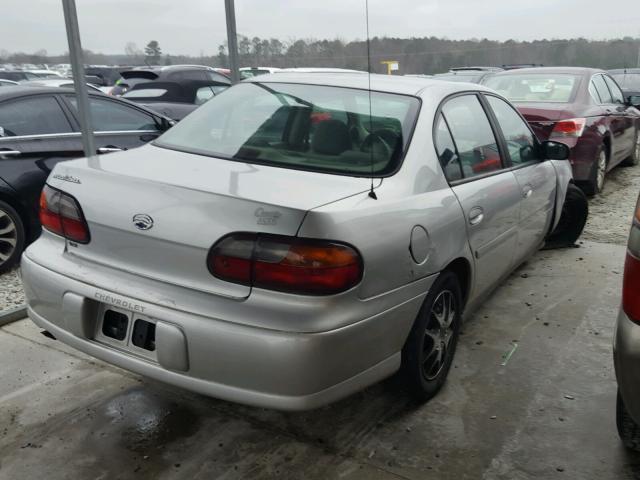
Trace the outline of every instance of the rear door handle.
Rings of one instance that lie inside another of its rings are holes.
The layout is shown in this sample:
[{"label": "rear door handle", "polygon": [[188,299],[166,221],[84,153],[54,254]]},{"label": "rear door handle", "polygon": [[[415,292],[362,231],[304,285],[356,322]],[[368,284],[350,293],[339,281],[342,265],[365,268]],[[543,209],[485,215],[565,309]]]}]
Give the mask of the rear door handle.
[{"label": "rear door handle", "polygon": [[97,152],[102,154],[107,153],[111,153],[116,152],[123,151],[123,149],[115,147],[101,147],[97,149]]},{"label": "rear door handle", "polygon": [[0,149],[0,156],[17,156],[22,154],[22,152],[17,150],[12,150],[8,149],[4,150]]},{"label": "rear door handle", "polygon": [[526,199],[531,197],[533,193],[533,189],[530,187],[528,186],[523,189],[523,198]]},{"label": "rear door handle", "polygon": [[480,207],[474,207],[469,213],[469,223],[474,226],[479,224],[483,221],[484,217],[484,213],[482,208]]}]

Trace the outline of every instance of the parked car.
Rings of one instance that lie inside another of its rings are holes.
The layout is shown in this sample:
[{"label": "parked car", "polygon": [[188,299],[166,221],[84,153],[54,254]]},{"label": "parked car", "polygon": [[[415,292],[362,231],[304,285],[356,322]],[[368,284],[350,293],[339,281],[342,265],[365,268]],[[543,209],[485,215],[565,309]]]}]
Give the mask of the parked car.
[{"label": "parked car", "polygon": [[[23,86],[44,87],[74,88],[75,88],[73,79],[63,78],[42,78],[44,79],[22,81],[18,83]],[[88,88],[94,91],[101,92],[101,90],[97,86],[87,83]]]},{"label": "parked car", "polygon": [[498,73],[482,82],[512,101],[528,121],[541,140],[551,139],[561,141],[570,147],[574,179],[588,195],[594,195],[603,190],[606,173],[621,163],[636,165],[640,159],[640,137],[637,132],[640,127],[640,112],[626,100],[618,85],[606,72],[597,69],[553,67],[531,68]]},{"label": "parked car", "polygon": [[633,221],[629,240],[625,266],[622,293],[622,305],[619,311],[614,338],[614,362],[618,386],[617,409],[617,426],[619,434],[625,446],[630,449],[640,451],[640,371],[637,367],[640,363],[640,199],[639,199]]},{"label": "parked car", "polygon": [[113,87],[119,79],[121,79],[120,68],[103,66],[91,66],[89,67],[85,67],[85,75],[88,76],[95,77],[100,80],[94,83],[99,87]]},{"label": "parked car", "polygon": [[117,81],[110,94],[116,96],[120,96],[130,89],[139,84],[151,82],[169,82],[181,84],[186,81],[205,82],[210,82],[215,85],[221,84],[230,85],[230,81],[228,76],[222,74],[215,69],[207,66],[189,65],[173,65],[175,66],[153,67],[138,67],[133,69],[121,71],[120,74],[122,78]]},{"label": "parked car", "polygon": [[504,71],[502,68],[494,67],[461,67],[459,68],[453,68],[447,73],[436,74],[432,77],[437,80],[443,80],[457,82],[478,83],[482,83],[483,80],[498,72]]},{"label": "parked car", "polygon": [[15,71],[4,70],[0,70],[0,79],[8,80],[17,82],[25,80],[35,80],[41,78],[41,77],[31,72],[14,70]]},{"label": "parked car", "polygon": [[[624,97],[628,100],[631,96],[640,96],[640,68],[630,68],[628,69],[610,70],[609,73],[614,79],[620,87],[623,92]],[[634,100],[634,102],[638,100]]]},{"label": "parked car", "polygon": [[203,105],[148,147],[102,157],[99,166],[86,159],[60,163],[54,169],[41,196],[43,235],[23,254],[22,271],[30,318],[57,339],[114,365],[207,395],[258,406],[292,410],[315,408],[353,393],[401,369],[409,387],[421,401],[433,397],[443,384],[453,359],[464,310],[469,312],[505,277],[544,243],[561,219],[565,196],[572,188],[568,146],[553,142],[540,143],[517,111],[504,98],[485,88],[415,78],[352,74],[277,74],[245,80]]},{"label": "parked car", "polygon": [[0,79],[0,87],[13,86],[18,85],[18,82],[16,82],[8,80]]},{"label": "parked car", "polygon": [[[5,271],[16,264],[25,245],[34,240],[40,233],[38,210],[39,196],[48,175],[58,162],[84,156],[83,151],[75,97],[72,89],[16,86],[0,89],[0,271]],[[103,153],[134,148],[154,139],[171,125],[169,119],[129,102],[112,98],[96,92],[90,92],[90,98],[97,153]]]},{"label": "parked car", "polygon": [[58,72],[53,70],[43,69],[29,69],[31,70],[26,70],[27,73],[30,73],[35,75],[39,78],[56,78],[54,79],[65,78]]},{"label": "parked car", "polygon": [[176,121],[180,120],[210,99],[226,90],[230,85],[230,81],[224,77],[224,81],[215,81],[183,80],[179,82],[168,82],[156,81],[137,84],[123,94],[122,98],[144,105]]},{"label": "parked car", "polygon": [[281,70],[280,68],[270,67],[243,67],[239,69],[241,79],[249,78],[261,75],[275,73]]}]

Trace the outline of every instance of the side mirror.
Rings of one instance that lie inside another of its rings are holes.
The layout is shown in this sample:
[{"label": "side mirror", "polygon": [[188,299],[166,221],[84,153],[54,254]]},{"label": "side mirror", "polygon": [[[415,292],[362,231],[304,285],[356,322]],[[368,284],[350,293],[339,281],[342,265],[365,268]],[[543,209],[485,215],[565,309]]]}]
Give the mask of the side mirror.
[{"label": "side mirror", "polygon": [[550,141],[546,141],[542,143],[542,155],[544,159],[553,160],[568,160],[570,155],[570,148],[566,145],[562,143],[558,142]]},{"label": "side mirror", "polygon": [[640,95],[632,95],[627,98],[627,104],[630,106],[637,107],[635,108],[640,108]]}]

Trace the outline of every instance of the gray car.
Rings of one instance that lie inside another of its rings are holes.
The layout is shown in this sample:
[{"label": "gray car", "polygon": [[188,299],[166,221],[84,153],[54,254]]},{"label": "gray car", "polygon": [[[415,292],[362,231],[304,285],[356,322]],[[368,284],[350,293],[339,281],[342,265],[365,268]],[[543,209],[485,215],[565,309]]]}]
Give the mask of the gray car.
[{"label": "gray car", "polygon": [[30,319],[64,343],[122,368],[206,395],[251,405],[287,410],[311,409],[337,400],[400,371],[410,389],[422,401],[432,397],[444,383],[454,355],[463,313],[472,311],[494,287],[559,231],[572,224],[584,225],[586,210],[574,219],[564,200],[573,187],[567,146],[553,142],[539,143],[518,112],[503,98],[485,87],[414,78],[355,74],[281,73],[252,78],[217,96],[151,144],[133,151],[57,164],[41,196],[42,236],[23,254],[22,271]]},{"label": "gray car", "polygon": [[617,425],[619,434],[626,447],[640,452],[640,370],[638,366],[640,362],[640,199],[639,199],[633,221],[629,240],[624,273],[622,303],[619,312],[614,340],[614,361],[618,386],[617,415]]}]

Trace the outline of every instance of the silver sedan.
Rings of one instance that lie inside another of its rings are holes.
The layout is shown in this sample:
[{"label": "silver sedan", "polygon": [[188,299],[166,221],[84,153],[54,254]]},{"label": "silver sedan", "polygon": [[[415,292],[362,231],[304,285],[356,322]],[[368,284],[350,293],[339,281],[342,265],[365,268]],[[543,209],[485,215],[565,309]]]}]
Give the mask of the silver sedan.
[{"label": "silver sedan", "polygon": [[288,410],[310,409],[340,399],[401,370],[409,389],[421,400],[428,400],[442,387],[451,366],[462,321],[500,281],[546,243],[573,243],[587,220],[584,200],[573,186],[566,145],[538,141],[516,110],[503,98],[484,87],[423,79],[354,74],[287,73],[261,76],[241,83],[201,107],[150,145],[133,151],[56,164],[40,199],[43,234],[23,255],[22,270],[30,319],[64,343],[120,367],[203,394],[245,404]]}]

